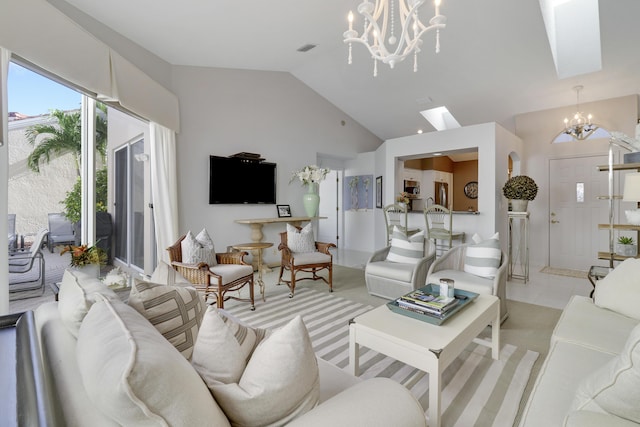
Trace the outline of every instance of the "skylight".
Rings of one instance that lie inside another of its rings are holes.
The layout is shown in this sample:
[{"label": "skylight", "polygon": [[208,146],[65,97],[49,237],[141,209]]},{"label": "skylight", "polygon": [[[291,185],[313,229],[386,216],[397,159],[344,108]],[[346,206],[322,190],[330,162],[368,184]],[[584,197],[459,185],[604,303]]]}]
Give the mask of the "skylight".
[{"label": "skylight", "polygon": [[558,77],[560,79],[602,70],[600,34],[599,23],[599,7],[598,0],[539,0],[542,13]]},{"label": "skylight", "polygon": [[432,109],[424,110],[420,112],[425,118],[435,129],[439,131],[451,129],[460,128],[461,126],[445,106],[441,106]]}]

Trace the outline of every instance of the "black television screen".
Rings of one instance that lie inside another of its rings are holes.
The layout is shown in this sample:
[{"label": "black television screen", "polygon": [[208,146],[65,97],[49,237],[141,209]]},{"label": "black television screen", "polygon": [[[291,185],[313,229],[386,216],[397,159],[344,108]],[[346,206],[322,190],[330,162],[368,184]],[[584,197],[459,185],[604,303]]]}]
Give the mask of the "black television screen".
[{"label": "black television screen", "polygon": [[276,204],[276,190],[277,176],[275,163],[252,161],[231,157],[210,156],[209,204]]}]

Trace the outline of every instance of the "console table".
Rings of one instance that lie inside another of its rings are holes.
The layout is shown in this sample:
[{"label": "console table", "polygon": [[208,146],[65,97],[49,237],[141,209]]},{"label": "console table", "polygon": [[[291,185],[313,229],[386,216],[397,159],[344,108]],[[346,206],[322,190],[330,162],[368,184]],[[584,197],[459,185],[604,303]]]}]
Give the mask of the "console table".
[{"label": "console table", "polygon": [[269,218],[247,219],[241,219],[235,220],[236,223],[247,224],[251,227],[251,238],[253,242],[261,242],[264,237],[263,232],[263,228],[264,224],[279,223],[289,223],[295,226],[300,226],[302,222],[310,221],[316,219],[325,219],[328,217],[281,217],[277,218]]}]

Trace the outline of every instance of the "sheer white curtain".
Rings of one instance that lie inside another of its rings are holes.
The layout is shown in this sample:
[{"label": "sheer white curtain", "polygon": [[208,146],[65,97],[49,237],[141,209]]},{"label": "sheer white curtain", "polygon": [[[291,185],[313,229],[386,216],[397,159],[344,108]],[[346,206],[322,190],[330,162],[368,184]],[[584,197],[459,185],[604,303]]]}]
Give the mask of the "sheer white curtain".
[{"label": "sheer white curtain", "polygon": [[9,309],[8,262],[8,250],[7,227],[8,183],[8,158],[7,154],[8,132],[8,110],[7,87],[8,70],[11,53],[8,49],[0,47],[0,166],[0,206],[4,207],[0,212],[1,217],[0,222],[0,249],[0,270],[0,315],[8,314]]},{"label": "sheer white curtain", "polygon": [[156,123],[150,122],[151,166],[151,183],[153,203],[153,208],[157,246],[158,260],[169,262],[168,253],[165,249],[177,241],[178,236],[178,210],[177,187],[176,152],[175,132]]}]

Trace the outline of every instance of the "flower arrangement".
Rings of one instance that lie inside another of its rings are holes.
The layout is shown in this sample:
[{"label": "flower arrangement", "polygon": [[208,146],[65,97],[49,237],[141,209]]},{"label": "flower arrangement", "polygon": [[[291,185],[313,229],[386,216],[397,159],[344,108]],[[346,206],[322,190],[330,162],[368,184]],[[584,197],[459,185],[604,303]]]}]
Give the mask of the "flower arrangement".
[{"label": "flower arrangement", "polygon": [[403,191],[402,193],[401,191],[396,199],[396,201],[399,203],[405,203],[405,204],[409,203],[410,199],[409,197],[409,193]]},{"label": "flower arrangement", "polygon": [[105,265],[107,260],[107,255],[104,250],[96,246],[80,245],[82,246],[66,245],[60,252],[60,256],[71,251],[71,259],[70,266],[79,267],[94,264]]},{"label": "flower arrangement", "polygon": [[321,168],[316,165],[308,165],[299,170],[293,172],[290,183],[297,179],[304,185],[314,183],[318,183],[325,179],[330,169],[325,168]]},{"label": "flower arrangement", "polygon": [[507,199],[518,200],[534,200],[538,191],[538,187],[533,179],[525,175],[521,175],[512,177],[506,182],[502,190],[504,195]]}]

